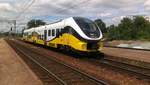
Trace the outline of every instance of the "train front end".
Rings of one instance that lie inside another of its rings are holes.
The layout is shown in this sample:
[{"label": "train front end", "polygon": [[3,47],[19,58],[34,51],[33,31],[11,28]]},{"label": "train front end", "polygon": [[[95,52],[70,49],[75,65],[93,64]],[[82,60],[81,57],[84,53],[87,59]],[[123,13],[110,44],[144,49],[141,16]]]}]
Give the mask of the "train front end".
[{"label": "train front end", "polygon": [[75,36],[78,37],[78,38],[80,42],[76,43],[78,47],[77,49],[82,52],[91,53],[95,53],[100,51],[102,47],[103,46],[101,41],[102,37],[102,33],[100,29],[97,25],[96,23],[95,23],[91,20],[86,18],[80,17],[73,17],[74,21],[75,22],[77,26],[73,26],[75,27],[74,29],[76,32]]}]

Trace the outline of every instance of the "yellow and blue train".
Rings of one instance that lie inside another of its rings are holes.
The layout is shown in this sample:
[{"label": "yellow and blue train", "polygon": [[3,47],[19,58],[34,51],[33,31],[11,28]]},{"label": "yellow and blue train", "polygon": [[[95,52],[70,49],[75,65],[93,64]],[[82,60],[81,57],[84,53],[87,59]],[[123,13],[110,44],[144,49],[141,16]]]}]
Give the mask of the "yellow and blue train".
[{"label": "yellow and blue train", "polygon": [[102,44],[98,44],[101,42],[102,37],[102,33],[99,27],[91,20],[86,18],[80,17],[72,17],[56,22],[50,24],[25,30],[24,29],[23,36],[23,40],[30,42],[39,44],[48,46],[59,49],[67,50],[71,50],[84,53],[92,53],[99,52],[102,46]]}]

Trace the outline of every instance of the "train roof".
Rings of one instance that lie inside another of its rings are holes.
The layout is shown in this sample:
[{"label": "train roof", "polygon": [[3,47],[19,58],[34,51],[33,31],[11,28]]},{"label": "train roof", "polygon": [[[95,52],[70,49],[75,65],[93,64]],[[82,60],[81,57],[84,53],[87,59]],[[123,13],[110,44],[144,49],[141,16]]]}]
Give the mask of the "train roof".
[{"label": "train roof", "polygon": [[36,27],[29,29],[24,30],[24,32],[30,32],[36,30],[44,30],[45,27],[52,27],[56,28],[58,25],[59,23],[59,27],[60,26],[64,25],[64,21],[70,19],[82,18],[84,17],[67,17],[69,18],[58,20],[60,21],[56,21],[49,24],[37,27]]},{"label": "train roof", "polygon": [[[67,19],[64,19],[62,20],[57,21],[50,23],[51,24],[41,26],[28,29],[24,30],[24,32],[28,32],[32,31],[36,29],[37,30],[41,30],[47,26],[48,26],[48,27],[62,22]],[[67,18],[68,19],[73,17],[71,17]]]}]

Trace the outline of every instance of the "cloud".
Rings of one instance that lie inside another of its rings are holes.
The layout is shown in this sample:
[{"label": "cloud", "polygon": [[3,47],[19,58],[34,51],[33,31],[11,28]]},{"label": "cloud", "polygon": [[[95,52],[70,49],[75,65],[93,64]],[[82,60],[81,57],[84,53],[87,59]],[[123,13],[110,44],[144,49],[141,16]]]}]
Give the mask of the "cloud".
[{"label": "cloud", "polygon": [[109,13],[98,13],[97,16],[104,17],[111,16],[113,14]]},{"label": "cloud", "polygon": [[[47,19],[54,21],[51,19],[58,19],[65,18],[71,16],[80,16],[87,17],[93,19],[100,18],[104,20],[107,24],[117,24],[121,18],[123,16],[134,15],[145,14],[149,15],[150,13],[150,0],[35,0],[34,4],[27,10],[25,12],[20,18],[18,22],[19,24],[20,20],[22,22],[26,22],[33,18],[40,18],[44,20],[49,20]],[[6,18],[15,18],[24,8],[28,6],[28,4],[33,0],[1,0],[0,3],[0,9],[1,13],[0,14],[0,19],[1,17]]]},{"label": "cloud", "polygon": [[144,4],[145,9],[149,11],[150,11],[150,0],[146,0],[146,2]]},{"label": "cloud", "polygon": [[17,11],[8,3],[0,3],[0,11],[7,12],[12,12]]}]

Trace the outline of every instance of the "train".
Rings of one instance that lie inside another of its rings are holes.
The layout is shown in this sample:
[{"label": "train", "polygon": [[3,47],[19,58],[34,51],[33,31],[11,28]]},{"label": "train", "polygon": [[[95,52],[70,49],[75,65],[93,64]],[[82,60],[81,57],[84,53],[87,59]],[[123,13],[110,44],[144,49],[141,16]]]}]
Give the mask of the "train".
[{"label": "train", "polygon": [[56,22],[51,23],[47,25],[36,27],[29,29],[24,30],[23,33],[23,40],[29,42],[43,45],[58,49],[65,50],[70,50],[76,52],[85,54],[88,53],[88,54],[93,53],[99,53],[101,50],[103,46],[102,41],[101,41],[103,36],[101,30],[95,22],[87,18],[81,17],[70,17]]}]

